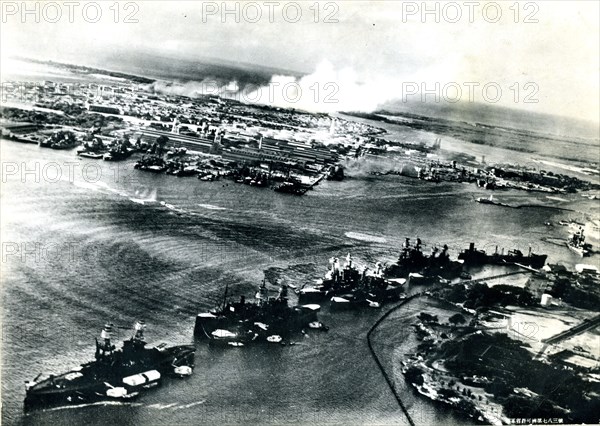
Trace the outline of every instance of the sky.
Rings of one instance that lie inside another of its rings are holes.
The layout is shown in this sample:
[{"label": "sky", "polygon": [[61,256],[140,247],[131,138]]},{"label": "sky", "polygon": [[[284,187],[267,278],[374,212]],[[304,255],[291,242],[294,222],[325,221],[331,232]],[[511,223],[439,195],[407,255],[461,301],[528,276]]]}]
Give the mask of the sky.
[{"label": "sky", "polygon": [[[599,122],[599,42],[599,2],[544,1],[540,2],[408,2],[404,1],[268,2],[119,2],[82,2],[72,9],[64,2],[27,2],[26,7],[32,12],[26,15],[21,2],[2,2],[1,48],[3,60],[10,54],[94,65],[109,52],[124,57],[133,52],[159,55],[173,59],[210,60],[214,59],[258,65],[306,73],[300,85],[306,90],[317,82],[322,87],[329,81],[338,85],[339,108],[351,109],[361,104],[367,110],[395,98],[409,97],[412,101],[422,96],[414,88],[430,90],[427,101],[435,101],[436,94],[440,99],[483,102]],[[273,78],[284,83],[295,79],[282,72]]]}]

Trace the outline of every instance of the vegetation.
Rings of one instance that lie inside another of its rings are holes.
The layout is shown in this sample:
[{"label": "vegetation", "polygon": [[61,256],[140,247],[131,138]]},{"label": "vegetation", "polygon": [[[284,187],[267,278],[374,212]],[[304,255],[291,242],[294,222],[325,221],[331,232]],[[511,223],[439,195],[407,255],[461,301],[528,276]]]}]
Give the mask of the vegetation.
[{"label": "vegetation", "polygon": [[422,375],[422,371],[417,367],[413,366],[410,366],[405,373],[405,376],[406,380],[410,382],[419,386],[423,384],[424,380]]},{"label": "vegetation", "polygon": [[466,321],[465,317],[462,314],[458,313],[450,317],[448,321],[452,324],[455,325],[457,325],[464,324]]},{"label": "vegetation", "polygon": [[62,115],[54,113],[31,110],[23,110],[16,108],[8,108],[4,107],[0,109],[0,117],[10,121],[21,122],[29,122],[42,125],[48,124],[51,125],[65,125],[78,127],[82,129],[87,129],[93,127],[104,127],[110,124],[113,125],[122,123],[122,118],[114,116],[105,116],[100,114],[88,113],[87,111],[74,108],[65,107],[72,115]]},{"label": "vegetation", "polygon": [[432,315],[428,313],[424,312],[422,312],[418,315],[418,319],[425,323],[430,323],[432,322],[437,323],[439,320],[437,316],[436,315]]},{"label": "vegetation", "polygon": [[467,288],[463,285],[455,285],[443,291],[443,297],[447,300],[454,303],[464,303],[464,308],[476,309],[487,308],[498,305],[504,306],[509,305],[522,306],[524,307],[537,305],[537,300],[534,295],[527,290],[523,288],[507,285],[496,285],[491,287],[484,283],[477,283]]},{"label": "vegetation", "polygon": [[561,277],[556,279],[550,293],[555,297],[560,298],[565,302],[570,304],[575,307],[594,311],[598,311],[598,306],[600,306],[600,289],[596,280],[586,276],[578,276],[576,280],[572,277]]},{"label": "vegetation", "polygon": [[[436,358],[446,359],[445,366],[455,377],[495,377],[492,381],[484,385],[485,391],[493,394],[506,409],[508,417],[564,417],[572,423],[597,422],[597,414],[600,410],[600,383],[585,381],[572,370],[554,366],[532,359],[530,353],[522,346],[521,342],[511,339],[505,334],[486,334],[478,332],[459,340],[445,341],[434,354]],[[514,392],[514,388],[526,388],[538,396],[532,397],[523,397]]]}]

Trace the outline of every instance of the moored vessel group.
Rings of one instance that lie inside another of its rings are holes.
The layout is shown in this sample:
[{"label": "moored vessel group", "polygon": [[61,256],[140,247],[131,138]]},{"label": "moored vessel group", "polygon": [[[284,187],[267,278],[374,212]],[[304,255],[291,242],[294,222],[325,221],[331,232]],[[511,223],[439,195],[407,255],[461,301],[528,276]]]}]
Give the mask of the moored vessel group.
[{"label": "moored vessel group", "polygon": [[[271,295],[264,279],[250,303],[243,295],[236,301],[230,300],[227,286],[221,303],[212,310],[200,313],[195,317],[194,338],[226,347],[241,347],[262,343],[266,344],[293,345],[295,340],[311,331],[327,331],[328,327],[318,319],[322,304],[327,304],[330,312],[343,309],[379,308],[385,304],[403,299],[405,286],[409,284],[441,284],[460,279],[471,279],[464,267],[486,264],[511,264],[533,268],[543,267],[548,256],[529,253],[526,257],[518,250],[491,254],[475,249],[474,243],[460,253],[457,261],[450,260],[446,244],[441,248],[434,246],[429,255],[423,253],[423,244],[418,237],[413,245],[407,237],[396,262],[387,266],[377,261],[373,269],[356,264],[350,253],[342,266],[338,257],[330,258],[330,269],[314,285],[294,286],[280,285],[276,295]],[[170,346],[163,343],[156,346],[147,345],[144,337],[145,323],[139,320],[134,326],[134,334],[118,350],[112,342],[113,324],[107,324],[96,342],[95,360],[81,365],[65,373],[40,379],[41,375],[26,383],[25,408],[46,407],[56,404],[69,404],[103,400],[126,400],[136,397],[143,391],[160,385],[165,377],[184,377],[193,373],[195,345]],[[290,296],[297,297],[298,304],[290,304]],[[295,294],[290,294],[288,287],[295,288]]]}]

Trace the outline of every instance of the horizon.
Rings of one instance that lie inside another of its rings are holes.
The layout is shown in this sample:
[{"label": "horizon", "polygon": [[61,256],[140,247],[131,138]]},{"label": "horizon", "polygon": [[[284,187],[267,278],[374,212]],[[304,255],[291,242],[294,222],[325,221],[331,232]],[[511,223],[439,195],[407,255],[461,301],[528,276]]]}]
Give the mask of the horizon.
[{"label": "horizon", "polygon": [[[2,6],[2,74],[6,73],[6,58],[15,55],[126,72],[133,68],[152,74],[162,69],[173,69],[175,75],[164,73],[158,77],[176,81],[201,82],[205,77],[221,78],[217,75],[195,75],[193,71],[181,79],[181,70],[203,64],[240,69],[258,68],[260,77],[270,77],[268,84],[284,85],[293,81],[306,95],[313,88],[322,89],[317,102],[307,96],[293,104],[283,96],[266,99],[260,94],[258,103],[322,112],[353,111],[372,112],[397,99],[442,107],[465,104],[493,106],[560,117],[566,117],[596,125],[600,123],[598,68],[599,41],[589,33],[600,34],[594,12],[599,10],[597,3],[537,4],[535,10],[521,1],[517,10],[504,3],[499,10],[501,19],[496,22],[491,11],[484,13],[490,2],[478,4],[472,11],[457,9],[462,16],[458,23],[451,20],[452,2],[430,3],[431,9],[439,9],[437,15],[413,2],[388,3],[376,2],[360,9],[356,3],[317,2],[311,6],[302,3],[301,19],[294,23],[288,15],[274,13],[268,18],[259,2],[229,2],[225,8],[214,2],[169,4],[120,2],[120,15],[104,4],[100,9],[101,20],[93,23],[82,13],[73,13],[73,22],[68,21],[65,8],[57,22],[48,22],[50,12],[39,6],[38,17]],[[327,93],[323,88],[331,82],[336,86],[336,104],[322,102]],[[257,4],[262,17],[258,22],[249,22],[249,12]],[[231,78],[228,84],[244,91],[245,83]],[[277,3],[287,11],[294,2]],[[177,22],[163,29],[162,22]],[[138,22],[126,22],[126,15],[132,18]],[[136,10],[124,8],[135,3]]]},{"label": "horizon", "polygon": [[[378,114],[388,112],[396,114],[412,115],[419,117],[428,117],[456,122],[474,123],[478,124],[532,132],[542,135],[547,135],[557,137],[576,138],[596,142],[600,142],[600,136],[597,123],[577,117],[560,116],[555,114],[535,111],[526,111],[508,106],[471,102],[444,103],[426,102],[411,100],[391,99],[368,113]],[[47,59],[24,57],[12,57],[17,61],[48,63],[59,66],[92,68],[99,71],[120,73],[134,77],[146,78],[158,82],[182,82],[186,80],[175,76],[160,76],[130,67],[109,67],[96,66],[89,63],[70,63]],[[162,86],[151,88],[157,93],[177,96],[181,95],[197,99],[197,93],[181,93],[167,90]],[[245,64],[243,68],[234,64],[226,65],[229,70],[242,70],[249,73],[248,67],[256,66],[258,72],[264,73],[265,69],[261,65]],[[220,66],[224,65],[205,61],[195,61],[199,64]],[[345,111],[330,111],[324,113],[353,113],[362,111],[343,110]],[[510,115],[510,120],[498,120],[496,116],[504,114]],[[547,125],[556,119],[555,131],[550,131]],[[317,112],[291,106],[283,106],[311,113]],[[267,103],[247,103],[257,105],[270,105]],[[524,126],[534,125],[533,129],[528,129]],[[227,98],[236,100],[236,95]],[[526,122],[527,118],[538,119]],[[526,123],[517,123],[525,119]],[[237,100],[241,99],[239,91]],[[192,80],[185,83],[194,83]],[[536,127],[536,121],[540,122]]]}]

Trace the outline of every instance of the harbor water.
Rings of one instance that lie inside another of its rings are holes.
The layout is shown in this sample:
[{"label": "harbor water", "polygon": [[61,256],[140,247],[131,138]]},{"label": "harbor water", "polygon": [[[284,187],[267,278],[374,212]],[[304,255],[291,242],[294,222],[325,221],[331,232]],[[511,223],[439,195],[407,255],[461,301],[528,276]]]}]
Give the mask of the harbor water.
[{"label": "harbor water", "polygon": [[[409,177],[356,174],[341,182],[324,181],[303,197],[275,193],[271,190],[235,184],[231,181],[202,182],[196,179],[153,174],[132,169],[135,159],[119,163],[79,159],[73,151],[58,151],[2,140],[3,179],[1,192],[2,232],[2,421],[7,424],[166,424],[267,423],[408,424],[367,348],[366,333],[387,308],[332,314],[324,307],[320,319],[330,327],[329,332],[309,332],[292,346],[261,346],[221,349],[197,341],[196,370],[190,378],[169,381],[132,402],[90,405],[23,413],[24,383],[42,373],[59,373],[93,358],[94,339],[107,321],[126,328],[137,319],[145,319],[149,342],[191,343],[195,315],[218,304],[227,284],[233,297],[253,295],[264,276],[274,293],[277,284],[308,285],[327,271],[329,257],[352,254],[359,265],[394,261],[405,237],[422,238],[426,249],[447,244],[453,257],[471,241],[491,252],[495,246],[548,253],[550,262],[577,263],[577,257],[567,249],[541,240],[553,234],[562,239],[563,227],[547,228],[543,222],[565,218],[565,211],[542,208],[510,209],[475,203],[473,199],[486,193],[473,185],[423,182]],[[418,424],[460,424],[469,421],[419,396],[396,375],[398,387],[410,402],[411,417]],[[381,349],[388,340],[402,346],[393,334],[413,319],[407,318],[403,324],[400,318],[374,335]],[[384,364],[393,367],[391,351],[383,350]],[[508,190],[505,195],[525,199],[525,195]],[[121,339],[129,337],[128,330],[118,329]]]}]

